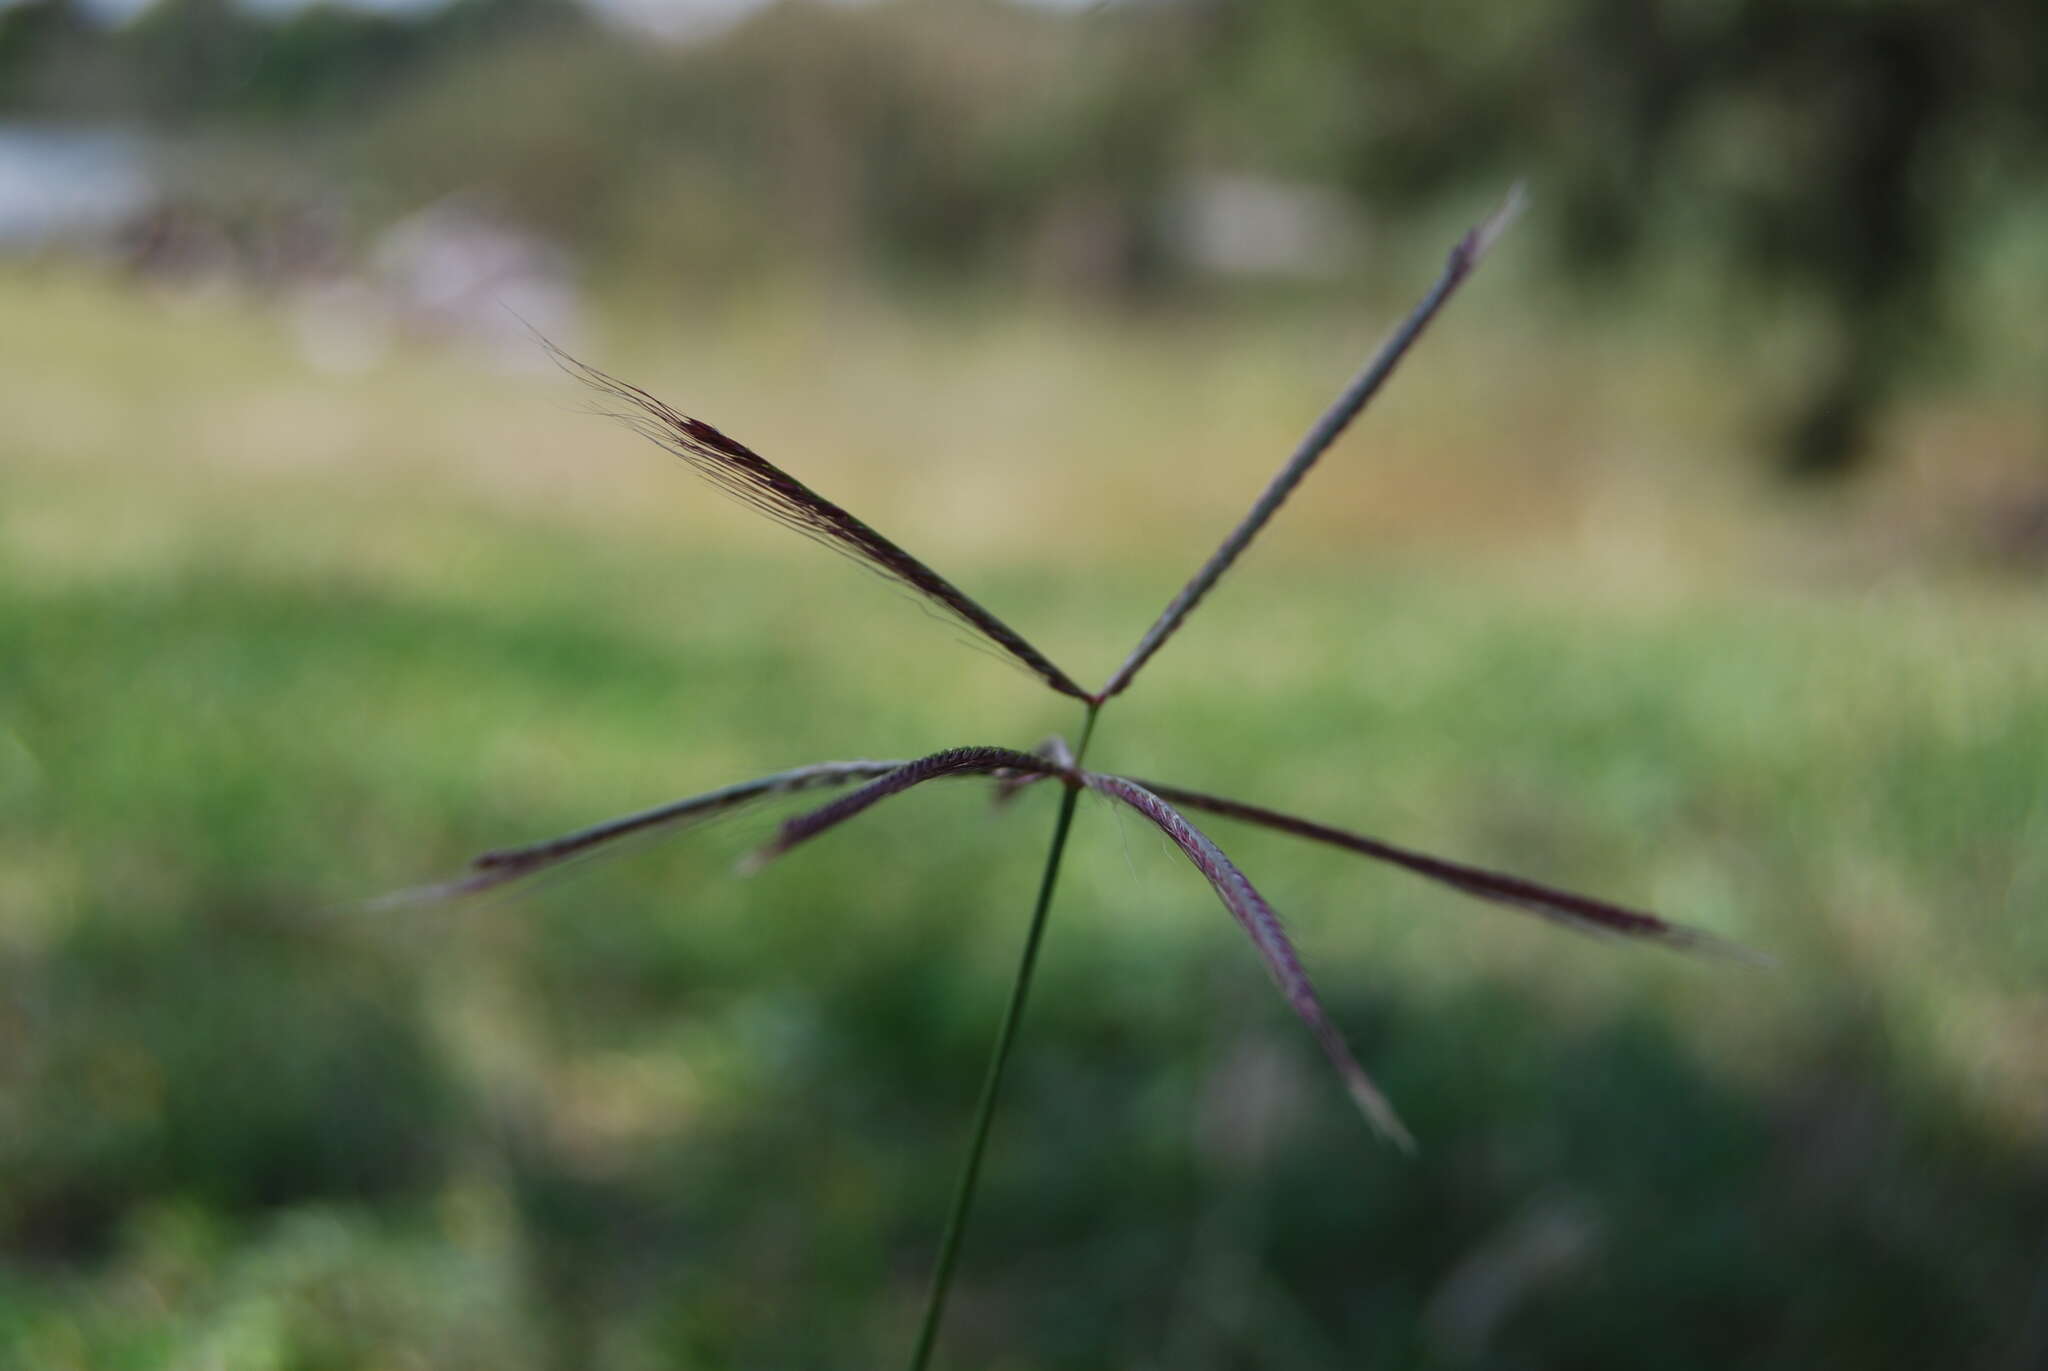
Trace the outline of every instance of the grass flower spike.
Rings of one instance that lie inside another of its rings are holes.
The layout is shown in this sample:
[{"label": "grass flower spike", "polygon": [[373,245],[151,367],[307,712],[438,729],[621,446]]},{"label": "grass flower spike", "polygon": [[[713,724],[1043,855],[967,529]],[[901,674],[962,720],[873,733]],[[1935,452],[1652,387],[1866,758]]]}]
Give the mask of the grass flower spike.
[{"label": "grass flower spike", "polygon": [[1201,873],[1247,936],[1289,1005],[1310,1030],[1364,1116],[1383,1137],[1410,1149],[1414,1142],[1324,1009],[1275,911],[1236,864],[1181,811],[1198,810],[1343,848],[1487,901],[1578,929],[1685,949],[1726,948],[1720,941],[1650,913],[1423,853],[1324,823],[1196,790],[1083,769],[1099,716],[1171,638],[1379,390],[1472,273],[1521,207],[1519,187],[1496,212],[1458,241],[1433,287],[1314,425],[1242,519],[1178,592],[1099,690],[1088,692],[1007,624],[903,547],[739,442],[633,386],[554,351],[563,366],[602,396],[604,409],[670,452],[727,494],[916,593],[1085,709],[1076,743],[1051,738],[1029,753],[995,745],[954,746],[913,761],[857,761],[803,766],[732,785],[545,841],[484,854],[462,878],[393,898],[432,898],[473,893],[527,877],[641,834],[680,826],[776,796],[851,786],[856,788],[782,824],[747,865],[765,863],[924,782],[950,778],[988,777],[999,801],[1042,781],[1058,783],[1063,794],[1008,1006],[996,1039],[910,1367],[923,1368],[933,1353],[1008,1060],[1018,1032],[1079,796],[1086,790],[1133,810],[1153,824]]}]

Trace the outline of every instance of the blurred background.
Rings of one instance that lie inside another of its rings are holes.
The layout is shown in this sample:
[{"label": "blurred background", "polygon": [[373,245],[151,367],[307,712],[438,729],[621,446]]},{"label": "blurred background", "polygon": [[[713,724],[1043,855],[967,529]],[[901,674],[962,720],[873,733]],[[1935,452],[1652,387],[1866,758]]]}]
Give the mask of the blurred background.
[{"label": "blurred background", "polygon": [[1670,913],[1772,955],[1772,972],[1578,938],[1277,835],[1207,824],[1287,918],[1336,1018],[1421,1139],[1413,1161],[1376,1145],[1207,887],[1143,825],[1085,806],[941,1348],[945,1364],[994,1368],[2039,1367],[2048,1364],[2048,330],[2048,10],[2014,1],[1359,6],[1312,0],[1117,3],[11,0],[0,20],[0,1363],[24,1368],[674,1368],[888,1366],[907,1352],[1053,812],[1049,787],[998,813],[975,782],[929,787],[743,882],[730,869],[777,817],[764,809],[462,906],[368,911],[364,898],[454,873],[470,855],[784,766],[1072,734],[1078,711],[816,548],[753,519],[589,407],[529,329],[752,443],[950,573],[1086,683],[1102,679],[1473,222],[1519,176],[1533,204],[1390,388],[1099,730],[1091,762],[1257,801]]}]

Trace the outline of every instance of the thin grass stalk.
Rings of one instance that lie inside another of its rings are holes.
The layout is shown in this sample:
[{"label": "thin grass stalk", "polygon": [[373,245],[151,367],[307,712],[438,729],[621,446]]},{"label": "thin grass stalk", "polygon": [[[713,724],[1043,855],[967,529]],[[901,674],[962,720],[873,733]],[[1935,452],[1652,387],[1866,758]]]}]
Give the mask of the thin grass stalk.
[{"label": "thin grass stalk", "polygon": [[1465,234],[1449,255],[1443,273],[1425,297],[1317,421],[1244,518],[1164,610],[1095,698],[1105,700],[1123,692],[1136,674],[1176,630],[1260,532],[1318,460],[1377,393],[1412,346],[1520,210],[1523,195],[1518,185],[1489,218]]},{"label": "thin grass stalk", "polygon": [[[978,1186],[980,1170],[1006,1068],[1022,1020],[1081,788],[1076,778],[1068,776],[1044,870],[1005,1015],[997,1035],[979,1101],[969,1148],[935,1267],[919,1336],[909,1363],[910,1371],[925,1371],[937,1337],[964,1234]],[[1090,704],[1071,765],[1076,769],[1086,753],[1100,706]]]}]

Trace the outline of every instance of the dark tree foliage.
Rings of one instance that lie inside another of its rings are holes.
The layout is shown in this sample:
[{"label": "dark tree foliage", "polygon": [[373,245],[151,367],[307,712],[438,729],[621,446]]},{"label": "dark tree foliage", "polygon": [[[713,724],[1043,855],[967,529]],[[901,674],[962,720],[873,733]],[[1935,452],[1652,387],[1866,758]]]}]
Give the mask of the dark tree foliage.
[{"label": "dark tree foliage", "polygon": [[280,14],[265,14],[231,0],[157,0],[124,25],[109,27],[94,21],[73,0],[22,0],[0,11],[0,113],[145,117],[160,126],[207,120],[293,120],[361,114],[367,103],[456,53],[508,34],[589,26],[592,20],[576,0],[452,0],[444,5],[393,14],[320,2]]},{"label": "dark tree foliage", "polygon": [[1229,129],[1314,174],[1335,177],[1375,207],[1419,202],[1469,185],[1476,172],[1519,171],[1536,181],[1567,260],[1586,283],[1612,282],[1629,258],[1676,243],[1711,254],[1766,289],[1817,307],[1831,330],[1830,355],[1782,431],[1782,464],[1798,476],[1844,475],[1871,456],[1870,434],[1893,388],[1959,326],[1944,305],[1975,229],[2013,186],[2035,183],[2048,157],[2048,84],[2038,80],[2038,57],[2048,50],[2048,9],[2011,0],[1942,5],[1921,0],[1545,0],[1511,8],[1459,3],[1422,8],[1350,5],[1339,0],[1220,0],[1197,8]]}]

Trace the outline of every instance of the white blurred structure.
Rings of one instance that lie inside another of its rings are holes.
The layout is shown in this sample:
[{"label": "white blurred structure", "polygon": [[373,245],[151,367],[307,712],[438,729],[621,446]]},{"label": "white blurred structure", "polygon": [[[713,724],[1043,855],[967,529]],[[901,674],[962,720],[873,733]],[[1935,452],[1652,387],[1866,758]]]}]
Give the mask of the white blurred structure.
[{"label": "white blurred structure", "polygon": [[534,337],[535,331],[565,345],[573,344],[582,316],[573,262],[566,250],[498,213],[478,198],[458,194],[400,219],[375,239],[362,272],[334,277],[299,292],[293,309],[301,346],[309,362],[325,370],[354,371],[374,364],[398,337],[435,342],[468,350],[494,366],[518,370],[546,366],[546,356]]},{"label": "white blurred structure", "polygon": [[1168,239],[1182,259],[1195,269],[1219,275],[1320,279],[1341,275],[1354,258],[1363,233],[1356,214],[1337,191],[1324,186],[1256,176],[1219,174],[1195,178],[1182,187],[1169,205]]},{"label": "white blurred structure", "polygon": [[104,242],[155,199],[159,189],[148,167],[142,141],[134,135],[110,130],[13,125],[0,127],[0,250],[34,250],[63,240]]},{"label": "white blurred structure", "polygon": [[405,332],[529,356],[534,353],[532,331],[565,340],[579,322],[579,301],[570,254],[555,243],[497,213],[478,199],[458,194],[401,219],[382,234],[370,254],[370,276],[401,313]]}]

